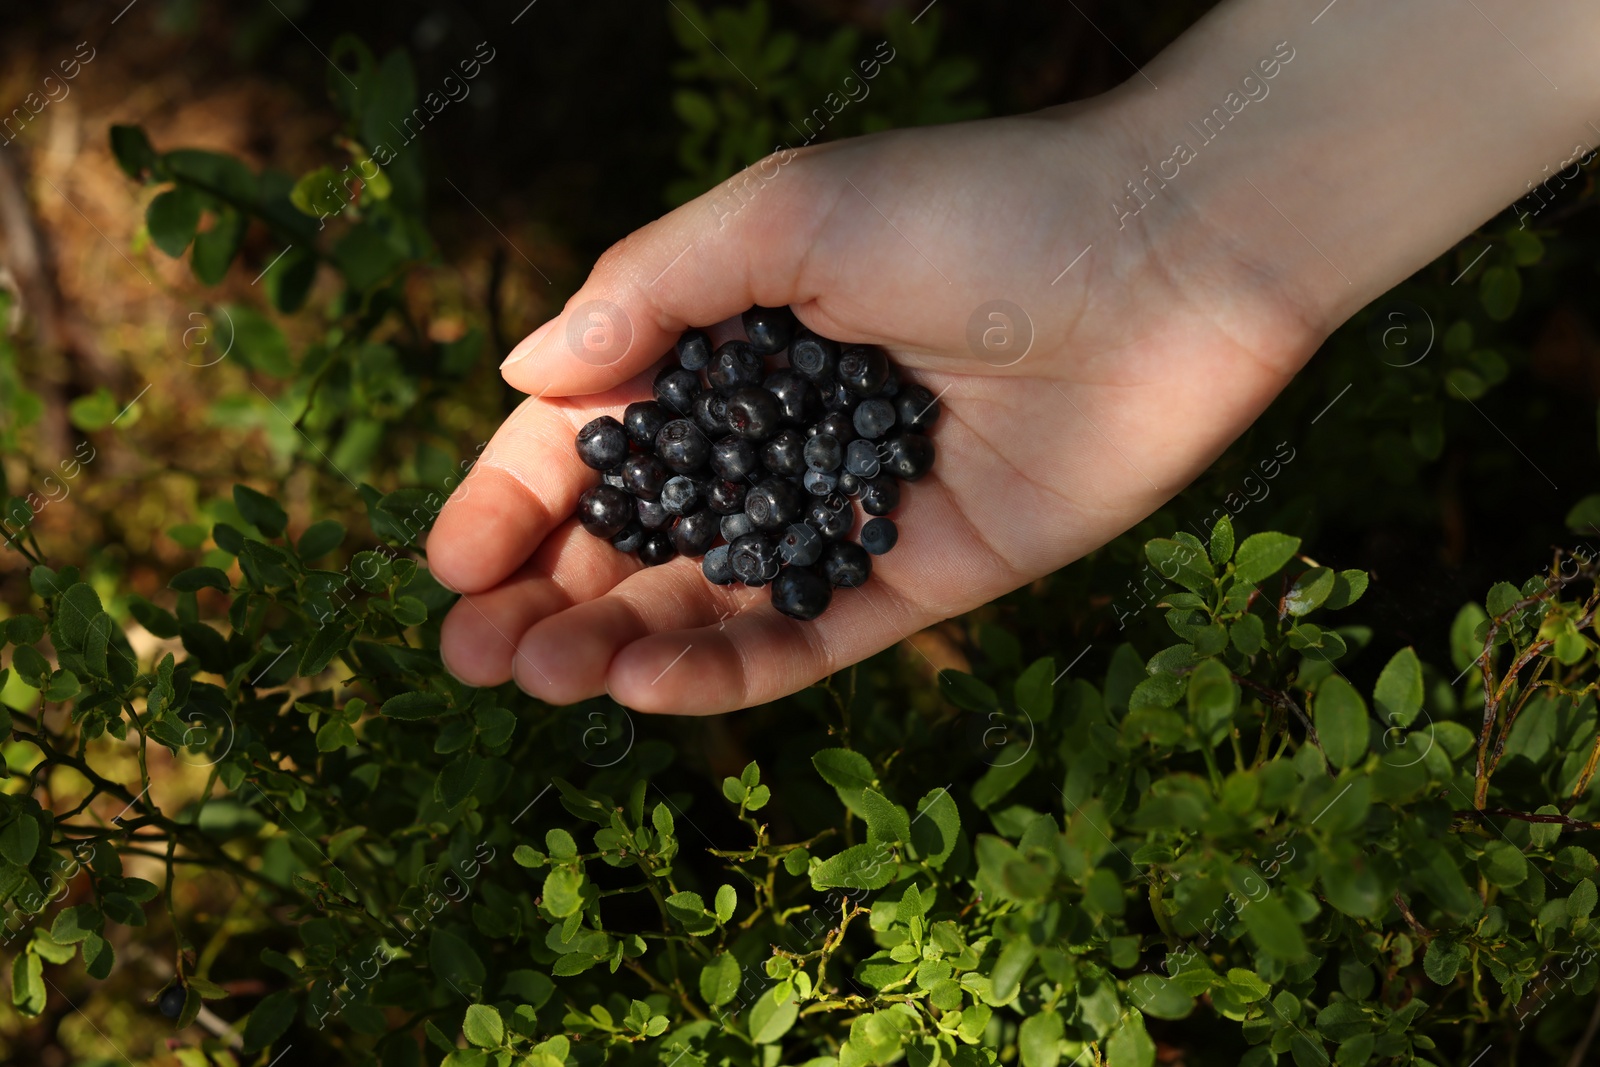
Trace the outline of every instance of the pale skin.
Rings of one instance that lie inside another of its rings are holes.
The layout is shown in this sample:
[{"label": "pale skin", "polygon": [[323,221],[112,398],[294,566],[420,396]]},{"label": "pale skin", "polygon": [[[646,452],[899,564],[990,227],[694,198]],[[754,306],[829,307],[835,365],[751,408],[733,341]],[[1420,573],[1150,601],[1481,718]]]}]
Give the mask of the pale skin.
[{"label": "pale skin", "polygon": [[[1113,93],[1028,116],[890,133],[814,147],[760,169],[759,192],[735,212],[717,190],[628,236],[605,255],[559,317],[516,347],[502,373],[530,397],[505,421],[464,486],[444,508],[427,546],[434,575],[464,595],[445,621],[441,648],[448,669],[471,685],[516,684],[558,705],[606,694],[636,711],[703,714],[752,706],[798,690],[907,637],[1060,568],[1122,533],[1180,491],[1242,433],[1343,320],[1454,244],[1600,135],[1600,68],[1587,55],[1600,35],[1600,7],[1571,0],[1337,0],[1336,4],[1229,0]],[[578,426],[647,396],[656,366],[684,327],[727,321],[752,304],[792,306],[805,325],[838,340],[882,344],[906,375],[942,395],[934,473],[907,488],[896,517],[902,536],[863,589],[838,591],[825,615],[807,624],[777,614],[765,590],[710,585],[692,559],[647,569],[571,521],[578,494],[597,480],[572,449]],[[996,368],[968,345],[969,318],[997,297],[1021,307],[1032,324],[1033,345],[1018,363]],[[568,315],[595,299],[620,307],[633,331],[627,352],[577,353],[567,340]],[[1192,129],[1284,42],[1294,53],[1210,143]],[[1126,184],[1154,174],[1180,140],[1199,148],[1134,216]]]}]

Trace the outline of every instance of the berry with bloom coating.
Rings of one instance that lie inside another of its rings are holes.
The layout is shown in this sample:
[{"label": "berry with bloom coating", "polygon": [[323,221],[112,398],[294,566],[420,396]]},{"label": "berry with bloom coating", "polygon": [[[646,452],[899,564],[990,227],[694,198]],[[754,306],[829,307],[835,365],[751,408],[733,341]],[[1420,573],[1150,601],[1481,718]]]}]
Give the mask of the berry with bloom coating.
[{"label": "berry with bloom coating", "polygon": [[578,515],[580,522],[588,532],[595,536],[608,539],[621,532],[634,517],[634,504],[625,492],[604,484],[592,487],[580,496],[578,504]]},{"label": "berry with bloom coating", "polygon": [[696,372],[706,368],[710,361],[712,352],[708,335],[701,329],[689,329],[681,335],[675,346],[675,350],[679,366],[686,370]]},{"label": "berry with bloom coating", "polygon": [[871,557],[861,546],[849,541],[839,541],[830,545],[823,555],[822,571],[832,585],[840,587],[856,587],[866,582],[871,573]]},{"label": "berry with bloom coating", "polygon": [[789,345],[798,324],[792,312],[787,306],[774,308],[753,306],[742,314],[741,319],[752,348],[761,356],[774,355]]},{"label": "berry with bloom coating", "polygon": [[577,434],[576,449],[581,461],[593,469],[604,471],[616,466],[627,457],[629,450],[629,438],[622,424],[610,416],[601,416],[584,425]]},{"label": "berry with bloom coating", "polygon": [[790,617],[804,621],[815,619],[827,608],[831,599],[832,591],[829,580],[810,567],[792,566],[783,569],[772,583],[772,603],[778,611]]},{"label": "berry with bloom coating", "polygon": [[778,574],[779,562],[773,539],[765,533],[755,532],[740,537],[730,544],[730,566],[735,576],[747,586],[758,587],[764,585]]},{"label": "berry with bloom coating", "polygon": [[860,544],[871,555],[882,555],[894,548],[898,538],[898,531],[894,522],[888,518],[878,517],[870,520],[863,525],[860,536]]},{"label": "berry with bloom coating", "polygon": [[746,341],[730,340],[717,349],[706,372],[707,379],[713,388],[722,395],[729,396],[742,388],[759,386],[765,375],[764,361]]},{"label": "berry with bloom coating", "polygon": [[702,561],[702,573],[707,580],[718,585],[730,585],[736,580],[731,567],[730,545],[720,545],[708,550]]},{"label": "berry with bloom coating", "polygon": [[806,523],[797,522],[790,525],[779,540],[778,549],[780,557],[785,564],[796,566],[811,566],[819,560],[826,543],[820,533],[813,527]]},{"label": "berry with bloom coating", "polygon": [[690,557],[697,557],[705,553],[719,534],[719,517],[708,509],[701,509],[681,518],[672,529],[672,543],[678,553]]},{"label": "berry with bloom coating", "polygon": [[686,474],[698,471],[704,467],[710,455],[711,444],[701,429],[688,419],[674,419],[662,427],[655,440],[657,455],[668,468],[679,474]]},{"label": "berry with bloom coating", "polygon": [[635,454],[624,461],[621,466],[623,484],[626,491],[642,499],[655,500],[670,475],[668,469],[656,456],[648,454]]},{"label": "berry with bloom coating", "polygon": [[647,532],[641,523],[636,520],[628,523],[621,532],[611,537],[611,543],[617,550],[627,553],[635,553],[642,545]]},{"label": "berry with bloom coating", "polygon": [[695,510],[700,502],[700,486],[692,479],[684,475],[678,475],[665,482],[660,495],[660,503],[669,514],[676,516],[683,516]]},{"label": "berry with bloom coating", "polygon": [[889,401],[878,396],[862,401],[853,412],[853,426],[861,438],[872,439],[880,438],[893,427],[896,416],[895,406]]},{"label": "berry with bloom coating", "polygon": [[802,329],[796,335],[789,346],[789,361],[792,369],[819,386],[833,379],[839,356],[839,347],[836,342]]},{"label": "berry with bloom coating", "polygon": [[673,418],[672,414],[660,404],[652,401],[639,401],[628,405],[624,412],[623,423],[631,442],[640,449],[653,449],[656,436],[664,425]]},{"label": "berry with bloom coating", "polygon": [[701,389],[699,378],[695,372],[678,367],[668,366],[656,375],[653,385],[655,398],[662,406],[679,415],[687,415],[691,410],[694,399]]},{"label": "berry with bloom coating", "polygon": [[666,531],[656,530],[647,532],[645,539],[638,552],[640,560],[647,566],[656,566],[670,561],[676,554],[672,538]]}]

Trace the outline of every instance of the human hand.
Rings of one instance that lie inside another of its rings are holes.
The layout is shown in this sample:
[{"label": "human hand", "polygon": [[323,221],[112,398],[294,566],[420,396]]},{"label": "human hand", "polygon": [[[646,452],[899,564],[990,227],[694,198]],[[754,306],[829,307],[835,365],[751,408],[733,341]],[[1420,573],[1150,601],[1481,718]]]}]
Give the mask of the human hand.
[{"label": "human hand", "polygon": [[[1135,230],[1106,227],[1106,174],[1136,174],[1150,155],[1119,96],[1083,107],[943,128],[893,132],[817,148],[751,167],[748,203],[719,188],[632,235],[608,252],[560,317],[517,347],[503,373],[530,396],[502,426],[461,492],[444,508],[427,546],[434,574],[465,594],[444,623],[442,650],[451,672],[478,686],[514,679],[524,690],[558,705],[603,694],[642,711],[705,713],[752,705],[796,690],[928,626],[1056,570],[1132,526],[1189,482],[1260,412],[1321,340],[1313,327],[1234,255],[1198,212]],[[862,589],[840,590],[819,620],[802,624],[775,612],[765,591],[708,584],[692,559],[647,569],[571,520],[578,495],[597,479],[575,456],[572,437],[583,423],[648,396],[653,370],[684,326],[722,322],[755,304],[792,306],[806,326],[841,341],[881,344],[910,377],[942,397],[934,472],[908,489],[895,516],[902,536]],[[611,346],[587,351],[577,342],[597,301],[610,302]],[[995,297],[1011,302],[1010,314],[988,317]]]}]

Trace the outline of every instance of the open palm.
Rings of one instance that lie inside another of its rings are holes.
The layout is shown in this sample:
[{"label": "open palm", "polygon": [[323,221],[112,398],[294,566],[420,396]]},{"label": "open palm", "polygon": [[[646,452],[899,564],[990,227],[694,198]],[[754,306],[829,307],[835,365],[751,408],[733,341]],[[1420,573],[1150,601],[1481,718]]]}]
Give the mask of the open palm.
[{"label": "open palm", "polygon": [[[559,320],[522,343],[504,370],[509,382],[532,395],[507,420],[439,519],[427,546],[435,575],[465,595],[446,620],[441,647],[450,670],[472,685],[507,681],[556,704],[604,694],[644,712],[712,713],[769,701],[1071,562],[1141,520],[1196,476],[1275,396],[1321,338],[1202,222],[1172,200],[1163,217],[1120,229],[1105,194],[1146,160],[1108,109],[1096,108],[873,136],[826,146],[752,168],[742,201],[722,187],[639,231],[608,252]],[[882,344],[907,375],[942,397],[934,471],[903,492],[898,547],[876,560],[867,585],[838,591],[820,619],[801,623],[776,612],[766,590],[707,583],[693,559],[651,568],[584,532],[571,517],[579,494],[597,480],[572,449],[578,427],[646,396],[656,365],[683,327],[721,322],[756,304],[791,305],[806,326],[841,341]],[[568,320],[601,306],[622,323],[608,348],[584,350]]]}]

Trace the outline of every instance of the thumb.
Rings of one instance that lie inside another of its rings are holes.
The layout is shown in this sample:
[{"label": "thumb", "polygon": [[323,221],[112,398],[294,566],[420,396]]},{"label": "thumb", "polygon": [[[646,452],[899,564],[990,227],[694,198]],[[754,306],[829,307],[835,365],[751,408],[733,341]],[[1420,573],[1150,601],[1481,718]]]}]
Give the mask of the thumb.
[{"label": "thumb", "polygon": [[584,284],[558,315],[519,343],[501,366],[504,378],[514,387],[531,395],[564,396],[601,392],[631,379],[668,351],[684,328],[716,324],[755,305],[778,306],[800,303],[814,296],[797,291],[804,256],[829,207],[796,150],[786,149],[766,158],[704,194],[624,238],[601,255]]}]

